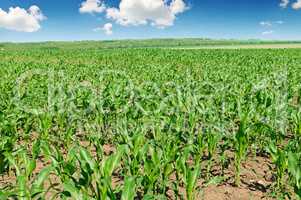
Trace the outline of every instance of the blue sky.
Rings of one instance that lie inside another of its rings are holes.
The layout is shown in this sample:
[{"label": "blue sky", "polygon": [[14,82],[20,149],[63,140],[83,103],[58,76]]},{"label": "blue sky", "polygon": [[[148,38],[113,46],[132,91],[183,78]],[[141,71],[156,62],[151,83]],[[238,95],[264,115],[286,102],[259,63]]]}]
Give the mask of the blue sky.
[{"label": "blue sky", "polygon": [[[239,39],[253,39],[257,38],[264,39],[291,40],[301,40],[301,10],[297,9],[293,9],[291,4],[299,0],[291,0],[286,9],[279,6],[280,0],[187,0],[183,0],[186,8],[169,15],[176,18],[166,22],[171,24],[161,26],[155,21],[156,17],[152,16],[145,16],[147,21],[145,25],[141,20],[133,22],[133,18],[128,18],[136,11],[135,8],[130,8],[131,13],[122,17],[122,23],[117,18],[111,17],[107,17],[107,8],[115,8],[116,11],[123,12],[119,8],[120,0],[98,0],[99,5],[104,3],[105,8],[100,12],[80,12],[80,8],[85,0],[0,0],[0,7],[7,16],[7,20],[1,23],[1,10],[0,13],[0,41],[37,41],[70,40],[100,40],[115,39],[138,38],[156,38],[189,37]],[[12,22],[8,19],[9,7],[18,7],[27,11],[33,5],[37,6],[43,14],[44,18],[37,21],[40,27],[35,27],[34,30],[29,29],[17,30],[21,22],[16,20]],[[112,24],[112,32],[106,32],[102,27],[106,24]],[[172,0],[166,2],[166,6],[170,6]],[[131,19],[127,24],[123,24],[127,19]],[[7,24],[14,22],[18,25]],[[124,0],[123,1],[131,2],[131,0]],[[144,1],[142,0],[132,0],[133,1]]]}]

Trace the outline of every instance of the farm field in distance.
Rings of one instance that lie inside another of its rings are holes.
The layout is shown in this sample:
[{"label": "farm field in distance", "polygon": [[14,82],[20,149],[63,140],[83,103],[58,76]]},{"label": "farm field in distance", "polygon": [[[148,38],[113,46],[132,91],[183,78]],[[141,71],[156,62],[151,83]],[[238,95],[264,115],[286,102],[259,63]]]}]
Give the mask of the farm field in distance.
[{"label": "farm field in distance", "polygon": [[190,39],[176,40],[114,41],[23,43],[0,43],[0,199],[146,199],[202,199],[206,200],[219,199],[301,199],[301,50],[299,42],[221,41]]}]

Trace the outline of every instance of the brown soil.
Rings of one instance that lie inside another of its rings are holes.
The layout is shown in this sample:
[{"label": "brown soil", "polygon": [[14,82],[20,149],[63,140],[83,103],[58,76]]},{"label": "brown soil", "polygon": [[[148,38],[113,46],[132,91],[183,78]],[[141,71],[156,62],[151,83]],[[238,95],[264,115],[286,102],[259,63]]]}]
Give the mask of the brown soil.
[{"label": "brown soil", "polygon": [[267,199],[265,200],[272,199],[273,198],[265,197],[265,196],[262,192],[258,191],[252,191],[248,189],[244,188],[235,188],[231,186],[227,185],[223,185],[219,186],[209,186],[206,188],[204,190],[203,196],[200,197],[200,199],[209,200],[256,200]]},{"label": "brown soil", "polygon": [[[209,187],[204,188],[200,199],[209,200],[245,200],[274,199],[269,195],[271,191],[271,186],[274,180],[273,176],[270,169],[271,164],[268,158],[262,157],[257,157],[254,159],[253,157],[249,157],[242,165],[241,174],[241,183],[240,187],[236,187],[234,184],[235,169],[232,163],[225,172],[224,176],[226,180],[220,184],[212,185],[207,186]],[[213,171],[218,175],[221,170],[218,170],[218,166],[214,166]]]}]

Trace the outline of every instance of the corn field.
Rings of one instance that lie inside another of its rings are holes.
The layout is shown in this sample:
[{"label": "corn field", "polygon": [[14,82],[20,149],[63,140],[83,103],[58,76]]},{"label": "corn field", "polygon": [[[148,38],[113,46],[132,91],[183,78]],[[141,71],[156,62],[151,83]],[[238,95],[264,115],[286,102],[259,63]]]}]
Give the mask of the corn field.
[{"label": "corn field", "polygon": [[130,200],[135,199],[209,199],[210,191],[220,187],[227,187],[234,191],[248,191],[248,199],[301,199],[301,50],[297,49],[191,50],[154,49],[140,48],[133,49],[45,48],[4,49],[0,54],[0,199],[95,199],[99,200],[112,199]]}]

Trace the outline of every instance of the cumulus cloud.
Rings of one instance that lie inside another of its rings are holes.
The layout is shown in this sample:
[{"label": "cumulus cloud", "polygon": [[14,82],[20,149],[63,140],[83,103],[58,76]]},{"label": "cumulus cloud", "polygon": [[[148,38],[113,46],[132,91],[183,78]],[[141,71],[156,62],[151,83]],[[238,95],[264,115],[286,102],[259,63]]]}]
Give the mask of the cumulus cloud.
[{"label": "cumulus cloud", "polygon": [[106,23],[103,27],[99,27],[94,29],[94,31],[104,31],[106,35],[112,35],[113,34],[113,30],[111,29],[113,29],[113,25],[110,23]]},{"label": "cumulus cloud", "polygon": [[296,2],[292,4],[292,8],[296,10],[297,10],[301,9],[301,0],[297,0]]},{"label": "cumulus cloud", "polygon": [[289,3],[289,0],[281,0],[281,1],[280,5],[279,3],[280,7],[284,8],[288,8],[287,7]]},{"label": "cumulus cloud", "polygon": [[108,35],[112,35],[113,31],[112,32],[113,25],[111,23],[107,23],[103,26],[102,30],[105,31],[106,34]]},{"label": "cumulus cloud", "polygon": [[270,35],[274,33],[274,31],[272,30],[268,30],[270,31],[266,31],[262,32],[262,35]]},{"label": "cumulus cloud", "polygon": [[79,8],[79,12],[82,13],[91,13],[89,14],[96,13],[102,13],[106,8],[104,2],[101,0],[87,0],[81,3],[81,7]]},{"label": "cumulus cloud", "polygon": [[182,13],[183,12],[188,9],[188,8],[183,0],[176,0],[172,1],[170,5],[171,11],[174,14]]},{"label": "cumulus cloud", "polygon": [[121,0],[120,5],[119,3],[119,8],[108,8],[106,11],[107,18],[114,20],[117,23],[124,26],[133,25],[137,26],[138,25],[144,25],[149,23],[154,26],[161,28],[173,25],[177,15],[183,12],[188,9],[186,3],[182,0],[173,0],[169,1],[157,0]]},{"label": "cumulus cloud", "polygon": [[22,32],[34,32],[38,31],[41,27],[40,22],[46,19],[39,7],[35,5],[33,5],[27,10],[24,9],[19,7],[11,7],[7,12],[3,10],[0,7],[0,27],[10,30],[12,30]]}]

